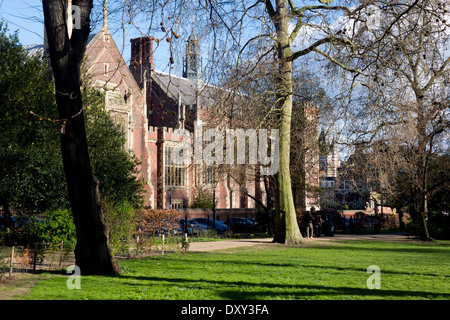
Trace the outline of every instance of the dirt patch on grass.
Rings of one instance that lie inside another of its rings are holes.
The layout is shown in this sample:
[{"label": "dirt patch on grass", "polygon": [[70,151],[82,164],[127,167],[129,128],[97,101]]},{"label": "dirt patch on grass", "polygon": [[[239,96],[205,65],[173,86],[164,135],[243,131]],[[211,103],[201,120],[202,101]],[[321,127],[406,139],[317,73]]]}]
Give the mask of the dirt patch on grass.
[{"label": "dirt patch on grass", "polygon": [[11,278],[7,277],[7,278],[0,281],[0,300],[12,300],[17,299],[25,295],[30,292],[31,288],[35,286],[37,282],[46,278],[36,274],[22,273],[24,274],[14,274]]}]

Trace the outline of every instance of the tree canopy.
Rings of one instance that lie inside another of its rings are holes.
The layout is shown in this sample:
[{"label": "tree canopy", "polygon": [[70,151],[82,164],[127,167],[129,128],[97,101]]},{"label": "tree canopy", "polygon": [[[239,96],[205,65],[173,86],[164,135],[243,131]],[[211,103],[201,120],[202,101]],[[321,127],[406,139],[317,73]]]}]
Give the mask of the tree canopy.
[{"label": "tree canopy", "polygon": [[[7,27],[0,23],[0,54],[2,58],[0,62],[0,127],[2,132],[0,138],[0,200],[4,207],[12,206],[22,213],[43,213],[47,211],[69,207],[67,195],[67,191],[62,162],[59,135],[62,126],[57,116],[53,84],[47,65],[40,55],[30,56],[19,42],[17,32],[9,35]],[[122,149],[124,141],[120,126],[115,125],[104,106],[104,99],[101,93],[96,91],[87,84],[82,96],[87,105],[85,121],[88,133],[88,144],[92,159],[94,176],[99,180],[99,187],[103,200],[118,203],[127,201],[136,207],[142,206],[142,182],[136,178],[135,171],[138,160]]]}]

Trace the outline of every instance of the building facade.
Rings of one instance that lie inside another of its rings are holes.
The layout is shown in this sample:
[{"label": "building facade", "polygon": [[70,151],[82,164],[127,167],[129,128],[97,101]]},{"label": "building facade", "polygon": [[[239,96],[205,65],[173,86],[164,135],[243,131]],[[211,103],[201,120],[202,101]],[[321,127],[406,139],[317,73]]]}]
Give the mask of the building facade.
[{"label": "building facade", "polygon": [[337,148],[334,137],[330,140],[326,138],[324,131],[322,130],[319,136],[319,147],[320,151],[319,158],[319,170],[321,194],[320,195],[320,206],[323,208],[334,208],[339,206],[336,197],[336,191],[339,187],[338,171],[340,166]]},{"label": "building facade", "polygon": [[[227,102],[227,90],[205,83],[202,73],[202,62],[199,39],[192,33],[187,40],[182,77],[155,70],[153,56],[153,37],[145,37],[131,39],[131,59],[127,66],[109,30],[105,13],[103,26],[98,33],[89,37],[83,66],[91,85],[104,93],[106,108],[116,124],[120,125],[126,140],[124,149],[139,158],[141,163],[137,169],[139,177],[145,181],[144,194],[144,205],[151,208],[169,208],[180,209],[190,207],[201,192],[212,194],[212,201],[217,209],[246,209],[257,208],[266,204],[269,197],[273,200],[258,170],[253,168],[249,169],[219,170],[217,166],[194,162],[192,156],[185,162],[178,161],[173,155],[174,148],[183,144],[191,145],[191,154],[196,153],[193,149],[196,124],[203,123],[203,134],[211,125],[211,115],[217,115]],[[312,168],[300,168],[306,172],[304,182],[315,188],[319,185],[318,152],[314,151],[308,154],[311,163],[318,163]],[[318,206],[318,197],[309,193],[310,188],[302,187],[302,191],[296,195],[296,204],[303,210],[308,210],[312,206]],[[306,106],[307,117],[316,118],[315,106]],[[46,44],[39,46],[46,56]],[[246,152],[242,150],[236,150],[236,154]],[[314,141],[318,140],[314,132]]]},{"label": "building facade", "polygon": [[105,19],[102,29],[94,36],[90,37],[86,51],[85,69],[91,80],[92,85],[105,93],[105,106],[116,123],[121,124],[126,138],[126,150],[138,157],[141,161],[138,171],[139,176],[145,180],[145,205],[152,208],[172,208],[176,209],[187,208],[193,203],[200,192],[205,191],[215,195],[213,202],[217,208],[256,208],[264,201],[260,183],[253,177],[244,182],[245,188],[239,183],[229,178],[225,172],[219,172],[214,167],[192,162],[192,157],[183,163],[173,159],[173,149],[183,143],[193,146],[194,126],[196,122],[203,121],[206,129],[208,121],[208,114],[215,113],[215,108],[219,108],[222,89],[205,83],[202,78],[202,67],[199,41],[193,33],[187,41],[182,77],[155,70],[153,60],[153,37],[146,37],[131,39],[131,57],[129,65],[125,63],[110,33]]}]

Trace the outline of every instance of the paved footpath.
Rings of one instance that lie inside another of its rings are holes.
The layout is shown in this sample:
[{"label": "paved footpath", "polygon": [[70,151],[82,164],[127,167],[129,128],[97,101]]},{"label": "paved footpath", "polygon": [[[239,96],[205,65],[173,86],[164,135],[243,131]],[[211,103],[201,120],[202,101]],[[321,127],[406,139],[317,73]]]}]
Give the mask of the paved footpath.
[{"label": "paved footpath", "polygon": [[194,252],[209,251],[220,250],[232,248],[245,247],[263,244],[267,244],[272,243],[272,238],[259,238],[257,239],[241,239],[225,240],[205,242],[194,242],[190,243],[189,249],[188,251]]},{"label": "paved footpath", "polygon": [[[255,239],[239,239],[205,242],[191,242],[188,251],[195,252],[199,252],[219,250],[242,247],[245,247],[272,243],[273,238],[259,238]],[[310,239],[305,239],[305,243],[312,243],[337,242],[345,240],[369,240],[392,241],[405,241],[412,240],[405,234],[378,234],[356,235],[342,235],[340,234],[333,237],[322,237]]]},{"label": "paved footpath", "polygon": [[358,240],[369,240],[392,241],[406,241],[414,239],[410,237],[405,233],[389,233],[387,234],[364,234],[360,235],[346,234],[338,234],[333,237],[323,237],[311,239],[318,241],[327,241]]}]

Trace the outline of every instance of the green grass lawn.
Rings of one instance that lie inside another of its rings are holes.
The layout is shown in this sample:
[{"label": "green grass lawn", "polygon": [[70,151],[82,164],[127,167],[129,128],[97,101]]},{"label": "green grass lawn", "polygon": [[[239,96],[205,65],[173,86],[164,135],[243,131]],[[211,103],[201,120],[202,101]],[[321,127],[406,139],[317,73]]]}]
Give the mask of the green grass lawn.
[{"label": "green grass lawn", "polygon": [[[279,245],[270,245],[262,247],[252,247],[206,253],[173,254],[142,259],[121,261],[122,275],[114,277],[98,276],[85,276],[81,278],[81,290],[69,290],[66,286],[67,276],[53,274],[50,278],[40,281],[24,299],[190,299],[194,300],[213,299],[450,299],[450,245],[433,243],[392,243],[377,241],[351,241],[326,245],[298,247],[287,247]],[[369,276],[366,268],[371,265],[378,265],[381,271],[381,289],[367,289],[366,282]]]}]

